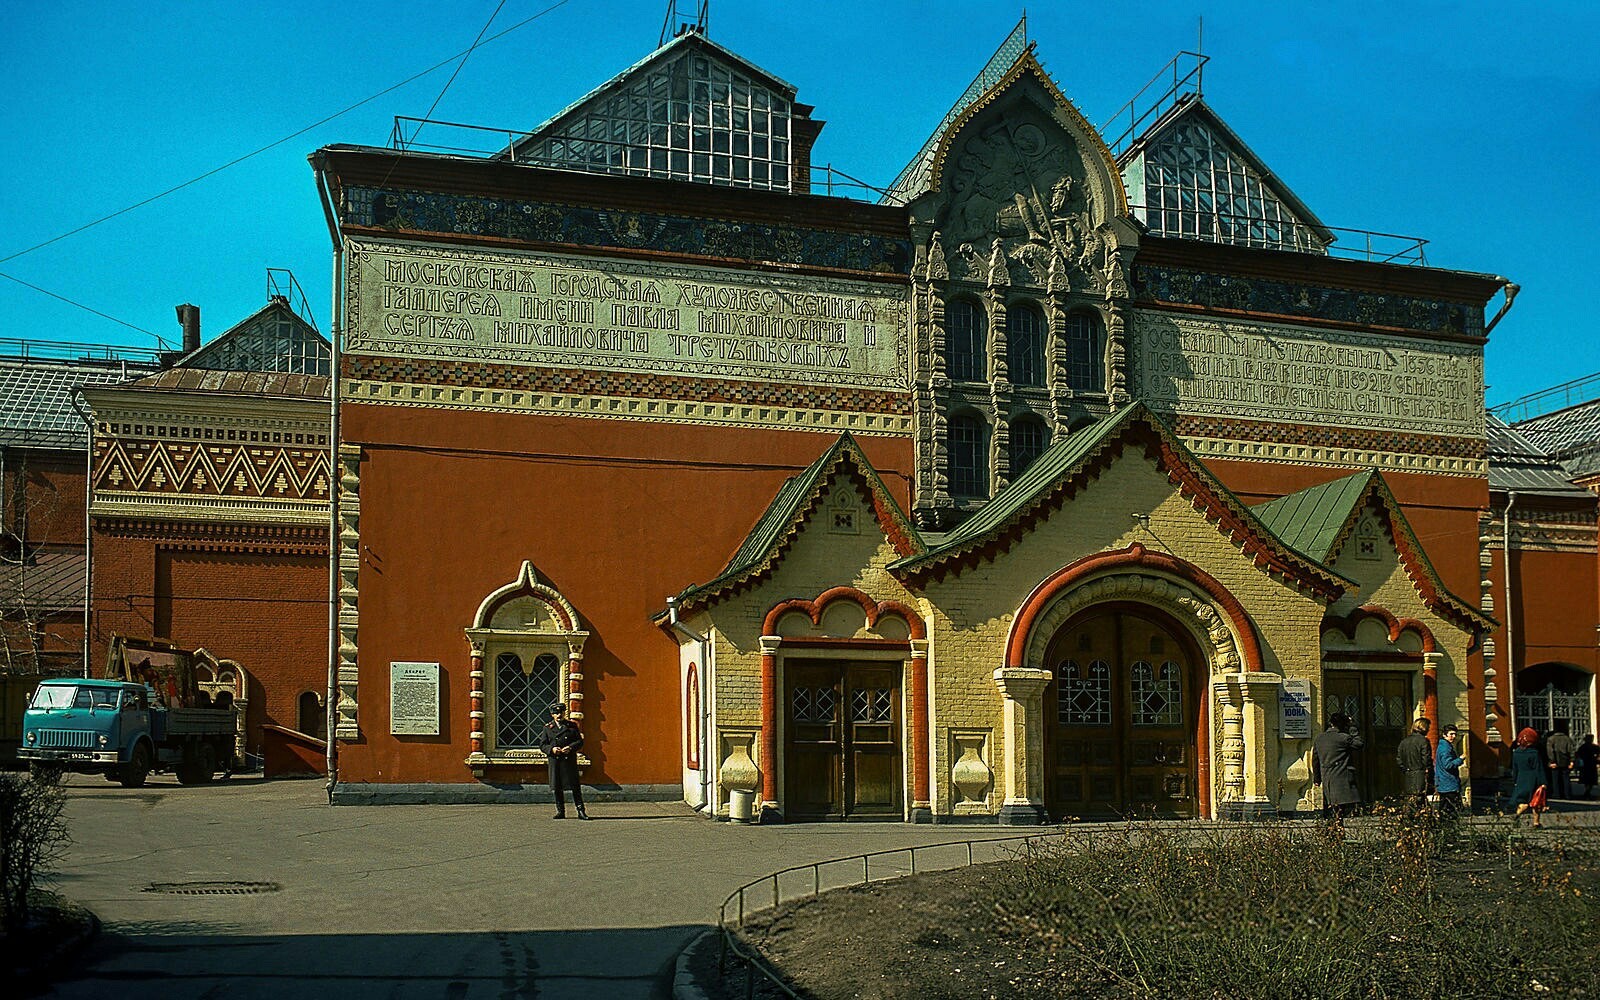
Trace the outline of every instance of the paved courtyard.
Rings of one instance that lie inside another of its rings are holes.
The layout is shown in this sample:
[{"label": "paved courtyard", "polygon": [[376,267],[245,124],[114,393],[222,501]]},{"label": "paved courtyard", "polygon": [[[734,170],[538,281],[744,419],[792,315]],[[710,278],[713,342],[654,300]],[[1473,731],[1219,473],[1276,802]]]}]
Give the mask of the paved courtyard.
[{"label": "paved courtyard", "polygon": [[[194,789],[157,775],[146,789],[126,790],[97,777],[67,776],[73,841],[58,889],[99,914],[105,930],[49,995],[69,998],[158,996],[171,1000],[220,997],[467,998],[668,997],[675,954],[700,930],[715,923],[718,906],[732,888],[787,866],[859,853],[968,838],[1016,836],[1017,829],[872,823],[747,827],[711,822],[674,803],[602,803],[590,806],[595,822],[553,821],[550,805],[327,806],[321,781],[265,782],[251,777]],[[152,884],[201,881],[272,882],[282,889],[252,895],[181,895],[142,891]]]}]

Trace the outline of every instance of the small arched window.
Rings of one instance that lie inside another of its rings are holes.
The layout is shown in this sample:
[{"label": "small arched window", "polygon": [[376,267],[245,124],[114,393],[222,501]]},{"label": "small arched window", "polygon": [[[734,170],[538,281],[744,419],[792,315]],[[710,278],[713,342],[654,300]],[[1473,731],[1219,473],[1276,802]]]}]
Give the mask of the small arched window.
[{"label": "small arched window", "polygon": [[534,747],[538,736],[547,718],[546,709],[558,696],[560,662],[556,656],[546,653],[538,655],[530,668],[525,668],[521,656],[511,652],[502,652],[497,656],[495,666],[495,746],[500,749],[530,749]]},{"label": "small arched window", "polygon": [[1049,445],[1049,430],[1041,419],[1030,415],[1018,418],[1011,423],[1009,434],[1009,456],[1010,476],[1014,480],[1030,467]]},{"label": "small arched window", "polygon": [[307,690],[301,693],[297,701],[297,731],[320,739],[325,738],[326,726],[326,718],[323,708],[323,699],[315,692]]},{"label": "small arched window", "polygon": [[1104,336],[1099,317],[1092,312],[1074,312],[1067,319],[1067,334],[1069,387],[1075,392],[1105,393],[1104,348]]},{"label": "small arched window", "polygon": [[948,424],[948,450],[950,491],[952,496],[962,498],[987,496],[987,428],[982,418],[973,413],[952,415]]},{"label": "small arched window", "polygon": [[980,306],[971,300],[958,299],[949,303],[945,311],[946,329],[946,349],[947,371],[950,378],[957,381],[983,381],[986,377],[986,358],[987,336],[985,315]]},{"label": "small arched window", "polygon": [[1045,338],[1045,325],[1042,313],[1032,305],[1018,303],[1008,309],[1006,318],[1007,336],[1007,355],[1009,378],[1014,385],[1029,387],[1043,386],[1045,382],[1044,348]]},{"label": "small arched window", "polygon": [[687,767],[692,770],[699,770],[701,765],[700,760],[700,697],[697,665],[691,662],[688,666],[685,695],[686,722],[685,735]]}]

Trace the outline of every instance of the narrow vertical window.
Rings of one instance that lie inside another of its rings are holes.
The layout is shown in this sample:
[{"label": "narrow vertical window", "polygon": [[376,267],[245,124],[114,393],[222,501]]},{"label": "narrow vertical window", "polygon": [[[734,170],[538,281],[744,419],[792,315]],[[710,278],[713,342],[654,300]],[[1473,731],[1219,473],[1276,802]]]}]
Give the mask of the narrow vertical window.
[{"label": "narrow vertical window", "polygon": [[1013,481],[1025,472],[1047,448],[1049,443],[1049,432],[1042,420],[1032,416],[1025,416],[1011,422],[1009,434],[1009,458],[1010,476]]},{"label": "narrow vertical window", "polygon": [[982,419],[974,414],[958,414],[950,418],[948,429],[949,480],[951,496],[966,498],[987,496],[986,428]]},{"label": "narrow vertical window", "polygon": [[1044,351],[1044,319],[1038,309],[1030,305],[1016,304],[1008,309],[1006,318],[1007,336],[1007,354],[1009,378],[1014,385],[1029,387],[1043,386],[1045,382]]},{"label": "narrow vertical window", "polygon": [[969,300],[958,299],[949,303],[945,311],[946,327],[947,366],[949,378],[958,381],[983,381],[986,377],[986,325],[983,312],[977,304]]},{"label": "narrow vertical window", "polygon": [[1069,385],[1074,392],[1105,393],[1104,349],[1104,337],[1099,319],[1095,314],[1086,312],[1075,312],[1067,318],[1067,343],[1069,355]]}]

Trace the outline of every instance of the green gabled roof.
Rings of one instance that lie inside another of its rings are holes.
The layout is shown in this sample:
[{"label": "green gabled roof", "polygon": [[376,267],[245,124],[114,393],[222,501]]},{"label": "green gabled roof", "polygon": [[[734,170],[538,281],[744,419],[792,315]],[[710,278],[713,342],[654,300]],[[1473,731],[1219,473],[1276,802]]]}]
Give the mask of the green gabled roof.
[{"label": "green gabled roof", "polygon": [[1054,442],[1016,479],[971,517],[943,537],[939,543],[922,554],[899,560],[889,566],[892,571],[913,570],[979,544],[993,532],[1045,500],[1050,487],[1098,451],[1102,445],[1115,436],[1144,407],[1136,403],[1120,412]]},{"label": "green gabled roof", "polygon": [[820,456],[803,471],[785,480],[775,497],[720,573],[709,582],[687,587],[675,598],[681,609],[701,604],[768,572],[822,496],[822,491],[842,464],[848,464],[865,482],[882,529],[904,555],[923,552],[924,543],[852,436],[846,431]]},{"label": "green gabled roof", "polygon": [[1220,525],[1224,518],[1244,536],[1253,536],[1257,541],[1244,540],[1248,551],[1275,553],[1268,557],[1276,572],[1284,572],[1334,595],[1355,584],[1284,541],[1264,524],[1195,457],[1165,422],[1141,402],[1135,402],[1117,413],[1054,444],[1020,476],[978,512],[924,553],[899,560],[889,566],[892,571],[918,573],[941,561],[958,557],[990,545],[1039,509],[1050,504],[1072,475],[1090,464],[1136,423],[1143,423],[1154,432],[1189,471],[1191,487],[1212,497]]},{"label": "green gabled roof", "polygon": [[1431,610],[1469,630],[1493,628],[1496,622],[1447,589],[1380,471],[1372,468],[1252,507],[1252,511],[1282,539],[1310,557],[1325,563],[1333,559],[1353,528],[1358,517],[1371,498],[1378,500],[1390,522],[1390,532],[1404,568]]},{"label": "green gabled roof", "polygon": [[1318,562],[1326,562],[1368,491],[1376,471],[1369,469],[1252,507],[1252,512],[1287,544]]}]

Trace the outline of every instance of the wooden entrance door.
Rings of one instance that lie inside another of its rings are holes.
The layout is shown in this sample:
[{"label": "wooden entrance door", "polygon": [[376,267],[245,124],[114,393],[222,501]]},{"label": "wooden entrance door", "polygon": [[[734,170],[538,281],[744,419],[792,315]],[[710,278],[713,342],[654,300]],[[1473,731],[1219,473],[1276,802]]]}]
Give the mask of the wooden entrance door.
[{"label": "wooden entrance door", "polygon": [[1094,612],[1060,630],[1046,653],[1055,678],[1045,694],[1048,807],[1056,815],[1152,813],[1192,817],[1196,809],[1194,745],[1200,693],[1195,690],[1197,654],[1179,632],[1154,612],[1132,606]]},{"label": "wooden entrance door", "polygon": [[1366,745],[1358,755],[1357,774],[1362,801],[1368,803],[1399,797],[1403,792],[1403,778],[1395,758],[1397,748],[1414,718],[1415,700],[1412,693],[1412,674],[1407,672],[1338,670],[1330,669],[1324,673],[1324,722],[1336,712],[1347,714]]},{"label": "wooden entrance door", "polygon": [[789,661],[785,664],[785,815],[794,819],[833,819],[901,816],[903,799],[900,664]]}]

